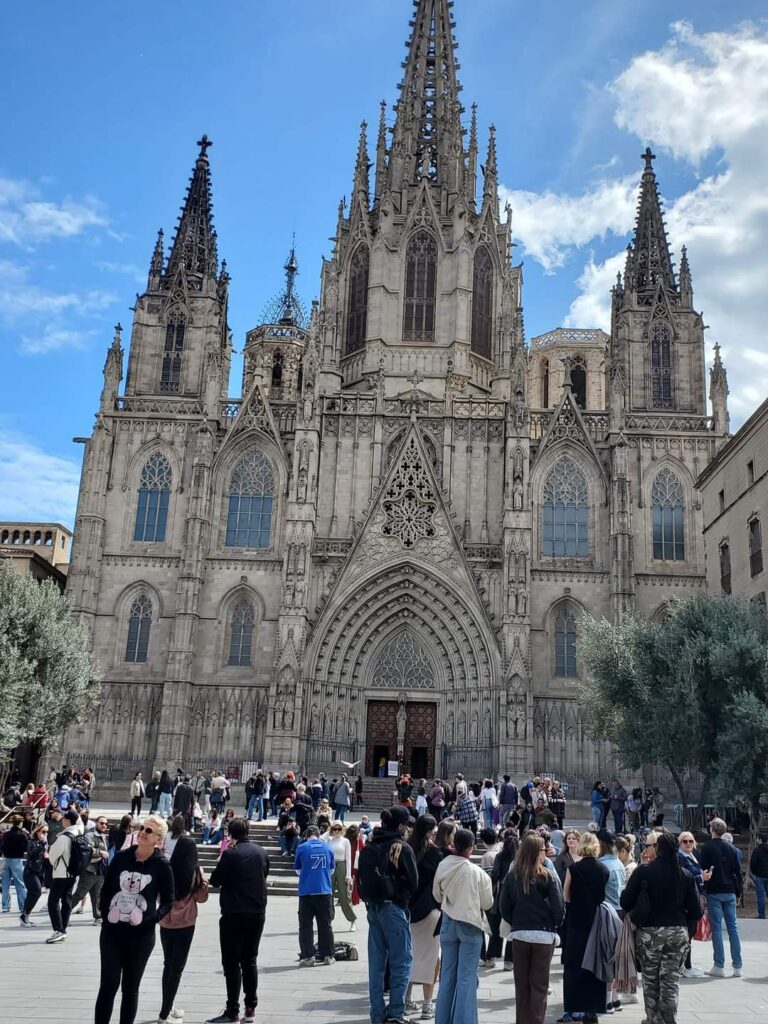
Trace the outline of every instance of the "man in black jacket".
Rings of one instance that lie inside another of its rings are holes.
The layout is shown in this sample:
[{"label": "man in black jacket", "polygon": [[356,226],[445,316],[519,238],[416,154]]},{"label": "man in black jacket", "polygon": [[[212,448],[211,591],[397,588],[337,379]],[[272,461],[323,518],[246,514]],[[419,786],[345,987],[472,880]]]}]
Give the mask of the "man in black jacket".
[{"label": "man in black jacket", "polygon": [[[228,833],[232,844],[222,855],[210,878],[210,886],[220,889],[220,945],[227,992],[226,1008],[222,1014],[208,1020],[205,1024],[230,1024],[239,1020],[244,1024],[252,1024],[257,1003],[257,955],[264,926],[267,900],[267,878],[269,871],[269,858],[263,849],[248,839],[248,822],[242,818],[234,818],[229,822]],[[245,1012],[241,1019],[239,1013],[241,982],[244,996]]]},{"label": "man in black jacket", "polygon": [[190,828],[191,819],[194,800],[194,791],[190,783],[190,778],[188,775],[183,777],[183,781],[178,784],[174,792],[173,805],[173,809],[174,815],[179,814],[183,815],[186,830]]},{"label": "man in black jacket", "polygon": [[760,834],[757,839],[757,844],[750,858],[749,869],[755,885],[757,901],[757,917],[765,920],[766,912],[766,894],[768,890],[768,837],[764,834]]},{"label": "man in black jacket", "polygon": [[734,846],[722,839],[728,828],[723,819],[715,818],[710,824],[711,839],[700,849],[699,862],[704,872],[710,874],[705,880],[707,907],[712,929],[713,958],[714,963],[708,974],[714,977],[725,977],[725,955],[723,939],[723,921],[727,929],[735,978],[741,976],[742,959],[736,912],[737,903],[742,891],[741,869]]}]

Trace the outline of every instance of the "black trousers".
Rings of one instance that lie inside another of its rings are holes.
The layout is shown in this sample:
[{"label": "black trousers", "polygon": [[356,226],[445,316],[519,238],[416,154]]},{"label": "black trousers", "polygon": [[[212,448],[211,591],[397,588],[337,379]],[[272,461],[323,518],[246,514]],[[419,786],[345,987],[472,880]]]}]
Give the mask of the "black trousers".
[{"label": "black trousers", "polygon": [[317,894],[300,896],[298,910],[300,955],[302,959],[314,958],[315,954],[314,937],[314,922],[317,921],[319,956],[324,957],[333,956],[334,944],[332,921],[334,914],[333,899],[332,895]]},{"label": "black trousers", "polygon": [[185,928],[160,928],[160,934],[164,957],[164,964],[162,976],[162,1005],[159,1015],[160,1019],[167,1019],[171,1010],[178,991],[181,979],[188,957],[195,930],[195,925]]},{"label": "black trousers", "polygon": [[27,896],[24,904],[23,913],[25,917],[30,914],[36,905],[40,897],[43,883],[43,877],[25,867],[23,874],[23,881],[27,891]]},{"label": "black trousers", "polygon": [[220,917],[220,946],[227,993],[226,1006],[227,1011],[235,1016],[239,1015],[239,1006],[241,985],[246,1008],[254,1008],[257,1004],[257,988],[258,984],[257,957],[265,920],[265,914],[229,914]]},{"label": "black trousers", "polygon": [[95,1006],[95,1024],[110,1024],[115,998],[119,987],[122,991],[119,1024],[134,1024],[138,1006],[139,987],[148,961],[155,944],[155,929],[137,933],[137,929],[126,924],[109,925],[105,922],[102,926],[100,938],[101,969],[99,990]]},{"label": "black trousers", "polygon": [[73,879],[69,878],[61,879],[54,878],[51,883],[48,901],[48,911],[52,927],[54,931],[65,933],[68,925],[72,907],[72,895]]},{"label": "black trousers", "polygon": [[142,797],[133,797],[131,800],[131,814],[140,814],[142,805]]}]

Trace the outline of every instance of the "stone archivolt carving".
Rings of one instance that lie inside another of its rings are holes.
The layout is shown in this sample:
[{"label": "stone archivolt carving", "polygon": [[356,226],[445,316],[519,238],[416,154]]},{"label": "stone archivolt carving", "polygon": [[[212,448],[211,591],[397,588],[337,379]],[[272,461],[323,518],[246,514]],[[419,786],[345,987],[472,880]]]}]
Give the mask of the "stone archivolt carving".
[{"label": "stone archivolt carving", "polygon": [[403,629],[387,642],[378,658],[372,681],[374,686],[393,688],[435,688],[434,672],[428,657],[421,643],[409,629]]}]

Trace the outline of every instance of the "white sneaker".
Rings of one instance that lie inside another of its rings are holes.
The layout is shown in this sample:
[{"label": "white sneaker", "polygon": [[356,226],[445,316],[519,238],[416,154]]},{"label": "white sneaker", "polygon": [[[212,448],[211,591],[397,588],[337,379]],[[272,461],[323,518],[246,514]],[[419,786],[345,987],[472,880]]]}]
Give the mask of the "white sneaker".
[{"label": "white sneaker", "polygon": [[349,932],[356,932],[357,929],[356,922],[352,921],[350,925],[349,930]]},{"label": "white sneaker", "polygon": [[20,916],[20,925],[24,927],[31,927],[35,926],[33,921],[26,917],[22,913]]},{"label": "white sneaker", "polygon": [[510,972],[514,970],[514,968],[513,963],[509,962],[505,960],[503,969]]},{"label": "white sneaker", "polygon": [[686,978],[701,978],[705,976],[703,971],[695,967],[689,968],[683,968],[682,976]]},{"label": "white sneaker", "polygon": [[406,1013],[414,1013],[418,1011],[420,1007],[416,1001],[412,1000],[406,1002],[405,1007]]},{"label": "white sneaker", "polygon": [[435,1004],[431,1001],[425,1001],[422,1005],[421,1015],[420,1020],[429,1020],[435,1018]]},{"label": "white sneaker", "polygon": [[740,968],[734,968],[733,971],[733,977],[742,977],[742,969]]},{"label": "white sneaker", "polygon": [[45,940],[47,944],[51,944],[60,942],[65,939],[65,934],[61,932],[54,931],[50,937]]},{"label": "white sneaker", "polygon": [[710,977],[723,978],[726,976],[724,968],[722,967],[713,966],[713,967],[705,973]]},{"label": "white sneaker", "polygon": [[172,1022],[178,1021],[182,1021],[184,1017],[184,1010],[179,1008],[173,1007],[169,1013],[168,1020]]},{"label": "white sneaker", "polygon": [[82,904],[80,904],[74,912],[75,914],[80,915],[84,913],[84,908]]},{"label": "white sneaker", "polygon": [[639,998],[637,993],[631,993],[629,994],[623,994],[621,998],[622,1004],[639,1004]]}]

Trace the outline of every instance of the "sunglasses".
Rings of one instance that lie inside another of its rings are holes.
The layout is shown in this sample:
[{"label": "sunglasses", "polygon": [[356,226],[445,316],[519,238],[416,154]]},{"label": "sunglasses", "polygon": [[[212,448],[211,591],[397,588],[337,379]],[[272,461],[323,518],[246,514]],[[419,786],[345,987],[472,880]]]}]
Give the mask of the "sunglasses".
[{"label": "sunglasses", "polygon": [[658,844],[654,842],[649,842],[651,843],[645,843],[645,848],[650,848],[654,847]]},{"label": "sunglasses", "polygon": [[145,833],[143,834],[151,835],[155,835],[157,834],[153,829],[146,827],[142,827],[139,831]]},{"label": "sunglasses", "polygon": [[681,840],[681,843],[686,845],[695,843],[693,839],[684,839],[686,840]]}]

